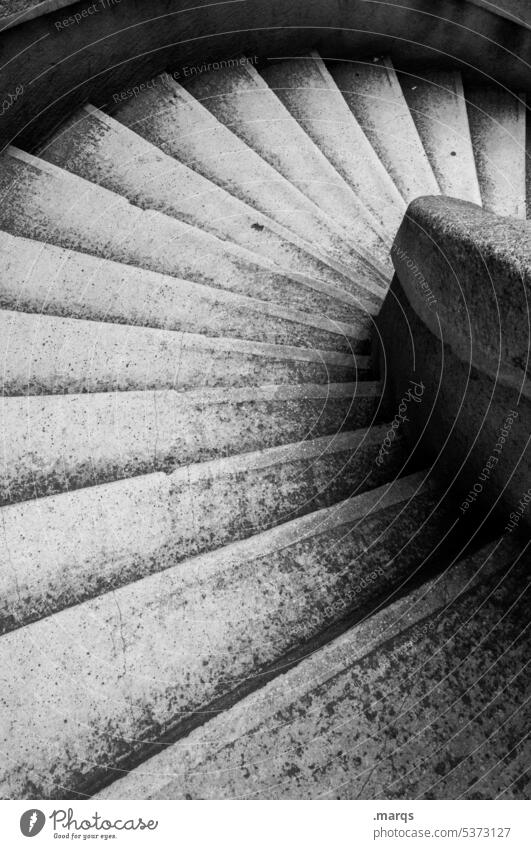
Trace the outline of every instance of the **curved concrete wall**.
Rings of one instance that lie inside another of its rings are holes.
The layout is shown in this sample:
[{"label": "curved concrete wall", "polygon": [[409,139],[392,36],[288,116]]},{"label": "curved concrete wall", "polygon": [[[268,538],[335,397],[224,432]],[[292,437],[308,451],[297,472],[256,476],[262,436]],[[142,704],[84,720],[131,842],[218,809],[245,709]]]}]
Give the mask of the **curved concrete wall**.
[{"label": "curved concrete wall", "polygon": [[435,15],[432,0],[411,0],[406,7],[398,2],[369,3],[358,0],[261,0],[230,0],[216,4],[201,0],[191,8],[182,0],[87,0],[64,8],[55,8],[46,14],[4,31],[1,36],[3,63],[0,80],[3,104],[0,131],[1,147],[18,137],[19,143],[30,147],[55,127],[63,117],[88,99],[103,107],[115,93],[148,79],[165,68],[217,60],[246,53],[265,58],[316,48],[326,56],[342,57],[389,53],[399,66],[423,63],[459,65],[467,72],[479,75],[525,91],[530,86],[527,59],[531,51],[531,30],[490,11],[482,4],[460,0],[440,0]]}]

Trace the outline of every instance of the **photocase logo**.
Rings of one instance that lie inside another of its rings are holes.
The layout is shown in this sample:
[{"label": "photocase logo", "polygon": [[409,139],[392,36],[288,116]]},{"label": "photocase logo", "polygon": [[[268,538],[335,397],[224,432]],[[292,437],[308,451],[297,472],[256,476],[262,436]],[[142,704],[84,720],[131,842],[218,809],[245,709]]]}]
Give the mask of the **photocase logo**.
[{"label": "photocase logo", "polygon": [[37,809],[30,809],[21,816],[20,823],[20,827],[22,834],[26,837],[33,837],[39,834],[45,825],[46,818],[43,812]]}]

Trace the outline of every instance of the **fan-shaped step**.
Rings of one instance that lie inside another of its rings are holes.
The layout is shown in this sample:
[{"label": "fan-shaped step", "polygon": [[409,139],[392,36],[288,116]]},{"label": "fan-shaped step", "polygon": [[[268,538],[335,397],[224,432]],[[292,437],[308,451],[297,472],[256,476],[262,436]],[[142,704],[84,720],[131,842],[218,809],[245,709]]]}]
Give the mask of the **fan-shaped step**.
[{"label": "fan-shaped step", "polygon": [[[530,712],[525,698],[529,680],[525,634],[528,623],[528,602],[523,591],[526,581],[524,562],[520,560],[510,572],[520,553],[517,545],[500,541],[467,558],[443,576],[431,581],[359,625],[250,696],[98,794],[99,799],[291,798],[314,799],[495,798],[499,792],[509,797],[520,790],[528,765],[528,754],[522,732]],[[504,580],[504,567],[510,571]]]},{"label": "fan-shaped step", "polygon": [[180,279],[23,238],[0,231],[0,308],[172,330],[181,330],[213,336],[224,336],[350,352],[364,353],[376,308],[367,303],[365,310],[339,301],[329,301],[328,315],[314,314]]},{"label": "fan-shaped step", "polygon": [[16,312],[2,311],[0,315],[0,332],[5,340],[0,351],[3,395],[94,392],[139,389],[187,389],[201,387],[258,385],[268,383],[323,383],[347,381],[368,374],[369,358],[307,348],[277,345],[220,337],[209,337],[193,334]]},{"label": "fan-shaped step", "polygon": [[206,461],[232,454],[268,449],[281,444],[309,440],[370,426],[378,416],[381,399],[379,383],[361,382],[353,384],[262,386],[246,388],[201,389],[178,393],[172,390],[135,392],[34,396],[3,398],[0,404],[0,425],[3,433],[0,493],[0,503],[15,502],[157,471],[169,472],[179,466]]},{"label": "fan-shaped step", "polygon": [[86,107],[73,116],[43,148],[40,153],[42,158],[121,195],[143,209],[155,209],[245,248],[292,272],[305,273],[313,277],[336,280],[338,275],[308,252],[297,238],[263,214],[257,212],[223,189],[161,150],[109,116],[93,107]]},{"label": "fan-shaped step", "polygon": [[[419,569],[444,532],[444,515],[435,509],[437,496],[430,488],[423,489],[421,476],[414,476],[293,521],[217,551],[185,562],[1,636],[0,645],[2,684],[1,722],[10,750],[1,758],[1,791],[4,798],[53,797],[89,792],[153,749],[151,741],[182,733],[192,723],[206,719],[216,699],[228,700],[237,688],[254,687],[290,653],[304,654],[306,642],[319,636],[326,627],[350,617],[360,617]],[[12,674],[24,668],[25,676]]]},{"label": "fan-shaped step", "polygon": [[392,178],[407,203],[419,196],[440,194],[440,190],[406,101],[391,59],[387,57],[371,61],[340,61],[329,63],[328,67],[331,75],[374,150]]},{"label": "fan-shaped step", "polygon": [[[225,189],[254,209],[264,214],[296,235],[305,247],[343,276],[370,289],[379,281],[382,285],[386,282],[355,248],[349,239],[341,235],[328,216],[221,122],[173,79],[168,75],[161,75],[153,87],[113,109],[113,115],[121,122],[168,154],[197,171],[213,183]],[[325,278],[335,283],[335,276]]]},{"label": "fan-shaped step", "polygon": [[505,89],[479,86],[468,86],[465,91],[473,146],[481,193],[484,207],[497,214],[525,218],[526,154],[526,114],[525,95],[515,96]]},{"label": "fan-shaped step", "polygon": [[399,76],[403,92],[441,190],[443,194],[481,204],[481,196],[476,169],[461,75],[458,71],[427,70],[420,74],[404,73]]},{"label": "fan-shaped step", "polygon": [[[10,148],[0,163],[0,187],[6,202],[0,210],[0,226],[12,234],[49,242],[62,247],[85,251],[100,257],[133,265],[215,287],[309,311],[326,312],[331,297],[324,281],[297,279],[282,272],[263,259],[252,253],[157,211],[139,209],[120,196],[29,154]],[[352,283],[350,287],[362,296],[367,292]]]},{"label": "fan-shaped step", "polygon": [[72,605],[171,567],[187,558],[222,547],[356,495],[393,477],[404,462],[403,446],[397,439],[384,467],[374,463],[387,429],[382,425],[373,429],[344,433],[178,468],[169,475],[151,474],[3,507],[0,511],[3,531],[1,546],[12,567],[0,579],[2,602],[0,608],[0,632],[8,631]]},{"label": "fan-shaped step", "polygon": [[247,64],[228,72],[222,71],[203,74],[187,82],[187,90],[217,118],[251,147],[267,162],[309,198],[339,226],[345,236],[376,264],[385,276],[389,270],[385,232],[316,145],[252,66]]},{"label": "fan-shaped step", "polygon": [[271,89],[351,188],[363,205],[379,223],[389,242],[393,240],[403,217],[406,205],[392,180],[341,94],[327,68],[317,53],[310,56],[284,60],[266,67],[261,74]]}]

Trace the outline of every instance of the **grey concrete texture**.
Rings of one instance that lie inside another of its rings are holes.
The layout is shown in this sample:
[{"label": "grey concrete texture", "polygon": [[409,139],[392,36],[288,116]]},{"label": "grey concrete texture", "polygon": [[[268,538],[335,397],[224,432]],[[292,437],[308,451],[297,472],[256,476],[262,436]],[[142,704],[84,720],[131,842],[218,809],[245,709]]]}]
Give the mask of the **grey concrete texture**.
[{"label": "grey concrete texture", "polygon": [[328,69],[317,51],[306,57],[301,57],[272,64],[261,71],[261,75],[299,124],[331,163],[379,225],[388,241],[392,241],[405,211],[405,203],[391,177],[344,99]]},{"label": "grey concrete texture", "polygon": [[389,279],[391,271],[389,263],[388,246],[385,233],[344,179],[285,106],[250,63],[236,68],[206,73],[195,77],[186,83],[186,89],[222,123],[229,128],[276,170],[318,206],[340,229],[346,241],[354,225],[356,228],[356,243],[361,253],[382,273],[383,279]]},{"label": "grey concrete texture", "polygon": [[293,346],[271,345],[267,343],[115,324],[17,312],[1,311],[0,324],[5,342],[0,351],[3,395],[22,395],[160,389],[184,390],[222,386],[231,387],[270,384],[322,383],[352,381],[369,376],[369,357]]},{"label": "grey concrete texture", "polygon": [[[530,527],[531,517],[528,503],[529,473],[531,459],[529,440],[530,403],[523,394],[456,356],[452,345],[433,334],[414,311],[396,276],[379,318],[380,334],[382,341],[381,360],[394,363],[385,382],[385,405],[398,410],[413,381],[424,386],[419,403],[409,403],[403,431],[411,453],[420,462],[428,463],[454,490],[454,512],[456,521],[471,534],[473,528],[493,521],[508,528],[513,512],[518,511],[518,530],[525,534]],[[400,342],[406,332],[413,343],[409,347]]]},{"label": "grey concrete texture", "polygon": [[0,426],[3,434],[1,455],[0,504],[14,503],[159,471],[168,473],[180,466],[339,434],[343,431],[367,429],[380,419],[380,385],[369,381],[356,384],[250,386],[246,388],[196,389],[178,393],[174,390],[63,394],[4,398],[0,410]]},{"label": "grey concrete texture", "polygon": [[[264,214],[296,236],[306,248],[316,254],[340,275],[339,285],[351,292],[352,282],[375,294],[386,282],[349,238],[339,231],[329,216],[227,126],[220,121],[168,73],[155,79],[155,84],[134,97],[112,108],[113,115],[122,123],[179,161],[189,166],[213,183],[225,189],[254,209]],[[324,278],[336,283],[336,275]]]},{"label": "grey concrete texture", "polygon": [[304,241],[194,170],[163,151],[108,115],[92,107],[86,107],[73,115],[43,147],[39,154],[42,158],[125,197],[132,203],[144,209],[155,209],[255,253],[296,279],[326,280],[341,291],[341,281],[331,268],[312,255],[308,232]]},{"label": "grey concrete texture", "polygon": [[404,95],[442,194],[481,204],[481,195],[475,163],[461,73],[456,71],[432,70],[428,69],[401,73],[399,78]]},{"label": "grey concrete texture", "polygon": [[407,203],[419,196],[439,194],[439,187],[402,90],[391,57],[380,58],[374,57],[369,60],[347,60],[328,63],[328,68],[331,75],[378,157],[383,164]]},{"label": "grey concrete texture", "polygon": [[252,536],[392,481],[405,465],[403,444],[397,441],[383,468],[374,464],[386,427],[382,427],[342,434],[179,467],[169,474],[152,474],[129,477],[121,482],[85,488],[42,499],[33,499],[0,509],[3,532],[0,549],[11,567],[0,580],[2,601],[0,608],[0,631],[6,632],[70,606],[172,566],[188,558]]},{"label": "grey concrete texture", "polygon": [[462,799],[525,798],[529,752],[526,731],[529,709],[526,693],[529,683],[526,645],[528,552],[514,541],[497,539],[474,555],[468,555],[449,570],[358,625],[275,680],[97,794],[99,799],[157,798],[166,799]]},{"label": "grey concrete texture", "polygon": [[484,208],[501,215],[526,219],[526,94],[517,95],[499,86],[465,86],[465,93],[476,166]]},{"label": "grey concrete texture", "polygon": [[531,282],[531,231],[528,223],[483,212],[479,207],[461,200],[435,197],[418,199],[411,204],[396,239],[392,254],[395,267],[415,311],[430,330],[452,348],[456,356],[502,384],[515,388],[526,397],[530,397],[529,378],[527,364],[529,344],[528,305]]},{"label": "grey concrete texture", "polygon": [[[177,781],[157,783],[159,793],[178,798],[277,796],[285,798],[460,794],[523,794],[522,714],[508,711],[508,691],[523,703],[524,554],[519,541],[529,528],[529,384],[522,316],[528,293],[527,247],[516,248],[528,230],[447,198],[425,198],[411,203],[393,248],[396,276],[378,319],[384,388],[377,384],[366,340],[390,280],[389,244],[413,182],[392,180],[406,154],[388,141],[373,149],[376,113],[345,100],[316,52],[310,58],[258,71],[248,62],[178,85],[179,72],[154,79],[142,96],[97,97],[99,106],[125,101],[112,117],[91,105],[78,112],[49,139],[39,138],[40,157],[11,146],[0,161],[0,314],[4,467],[0,480],[3,560],[0,613],[0,793],[9,799],[83,797],[132,768],[129,787],[150,795],[136,766],[174,741],[185,770]],[[521,155],[514,164],[515,194],[496,189],[498,136],[467,117],[459,70],[402,74],[402,91],[390,57],[363,77],[369,98],[391,97],[393,113],[412,151],[422,151],[418,180],[501,210],[520,209],[524,182]],[[110,83],[121,84],[120,49],[139,44],[117,31]],[[487,108],[517,134],[523,123],[489,94]],[[126,13],[111,9],[106,25],[133,23],[143,4],[130,0]],[[469,557],[466,542],[476,548],[505,521],[507,538]],[[8,50],[46,25],[40,20],[7,36]],[[493,22],[467,2],[458,24]],[[15,126],[26,108],[23,85],[6,117]],[[396,33],[417,17],[396,8]],[[301,13],[321,17],[325,6],[312,0]],[[256,706],[252,729],[241,718],[249,704]],[[189,761],[187,746],[196,740],[201,759]],[[152,55],[136,67],[161,71]],[[481,480],[480,497],[460,501]],[[355,17],[363,4],[355,3],[340,14]],[[100,24],[87,18],[87,34],[98,34]],[[47,99],[36,81],[34,104]],[[220,13],[200,7],[212,25]],[[167,68],[178,51],[162,50]],[[226,9],[231,22],[248,13]],[[92,73],[109,49],[103,43]],[[378,644],[363,651],[369,632]],[[336,36],[342,52],[350,37]],[[412,380],[423,392],[411,398]]]},{"label": "grey concrete texture", "polygon": [[[420,474],[377,489],[173,567],[3,635],[0,643],[2,686],[0,701],[3,744],[1,791],[4,798],[62,798],[88,792],[152,752],[154,742],[169,734],[177,735],[208,716],[213,702],[261,685],[263,675],[280,672],[288,652],[303,653],[305,644],[345,617],[362,617],[393,596],[401,585],[421,569],[440,537],[445,512],[438,507],[438,492]],[[8,685],[16,669],[27,671],[15,688]]]},{"label": "grey concrete texture", "polygon": [[215,337],[222,336],[282,344],[294,344],[331,350],[360,351],[365,347],[376,309],[355,302],[353,297],[328,301],[326,315],[306,312],[202,284],[184,280],[37,241],[13,236],[3,230],[0,234],[0,305],[3,309],[114,323],[204,334]]},{"label": "grey concrete texture", "polygon": [[[154,210],[143,210],[134,206],[121,196],[67,172],[43,160],[13,148],[3,155],[0,176],[0,190],[5,201],[0,210],[1,227],[14,235],[31,238],[169,275],[312,312],[325,312],[332,298],[309,281],[294,279],[251,252]],[[361,296],[365,290],[358,286],[357,291]]]}]

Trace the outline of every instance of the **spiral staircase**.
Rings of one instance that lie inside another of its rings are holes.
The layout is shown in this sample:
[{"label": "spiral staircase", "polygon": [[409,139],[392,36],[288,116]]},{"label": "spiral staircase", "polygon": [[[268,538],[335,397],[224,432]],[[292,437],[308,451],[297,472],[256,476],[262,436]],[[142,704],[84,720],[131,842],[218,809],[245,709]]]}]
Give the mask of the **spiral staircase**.
[{"label": "spiral staircase", "polygon": [[34,145],[17,139],[5,148],[0,160],[0,322],[2,326],[2,553],[0,643],[3,798],[522,798],[528,791],[527,531],[506,532],[500,514],[457,522],[456,491],[428,455],[414,451],[405,421],[425,404],[421,367],[397,422],[397,399],[387,391],[394,363],[378,318],[394,275],[392,247],[408,207],[420,197],[450,196],[481,207],[493,220],[526,218],[526,97],[496,86],[467,84],[459,70],[443,67],[398,72],[389,55],[332,62],[315,51],[258,64],[246,56],[184,75],[170,66],[137,90],[125,89],[102,108],[84,103]]}]

